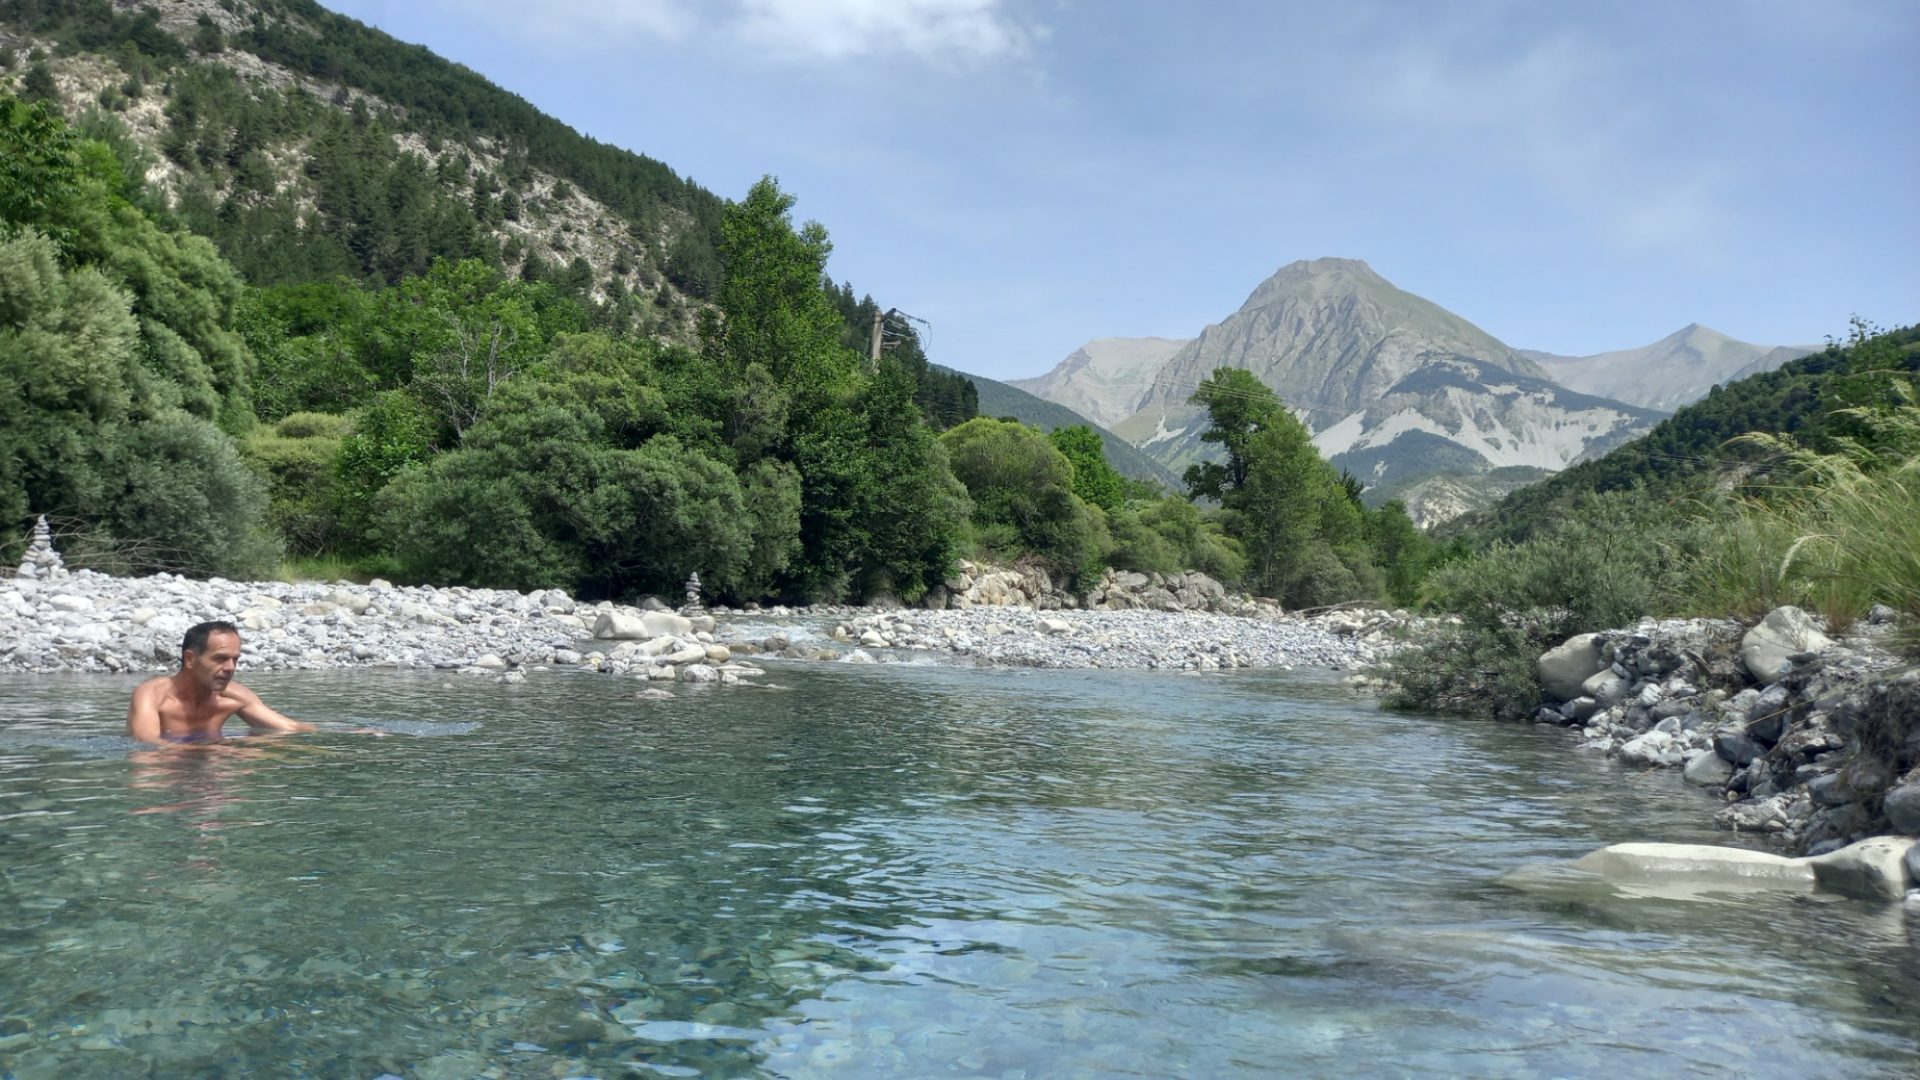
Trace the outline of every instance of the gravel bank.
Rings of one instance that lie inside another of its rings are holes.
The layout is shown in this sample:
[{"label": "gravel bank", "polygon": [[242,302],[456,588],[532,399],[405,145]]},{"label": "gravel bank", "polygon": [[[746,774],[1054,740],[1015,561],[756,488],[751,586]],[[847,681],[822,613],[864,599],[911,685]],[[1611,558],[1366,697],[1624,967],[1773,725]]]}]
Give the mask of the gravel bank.
[{"label": "gravel bank", "polygon": [[355,667],[467,669],[507,676],[535,666],[584,666],[619,673],[660,667],[667,656],[684,665],[697,647],[706,647],[709,663],[724,665],[730,652],[762,652],[790,658],[885,662],[925,651],[973,664],[1212,671],[1248,667],[1311,667],[1353,671],[1391,646],[1405,621],[1380,612],[1342,612],[1311,619],[1154,611],[1040,611],[1022,606],[937,611],[877,611],[847,608],[781,609],[748,613],[717,611],[714,620],[662,627],[655,622],[612,641],[594,635],[645,618],[643,610],[610,603],[582,604],[556,589],[537,592],[354,584],[204,581],[163,574],[133,579],[62,571],[0,583],[0,672],[157,672],[174,668],[185,628],[205,619],[226,619],[241,626],[246,643],[245,667],[257,670],[309,670]]}]

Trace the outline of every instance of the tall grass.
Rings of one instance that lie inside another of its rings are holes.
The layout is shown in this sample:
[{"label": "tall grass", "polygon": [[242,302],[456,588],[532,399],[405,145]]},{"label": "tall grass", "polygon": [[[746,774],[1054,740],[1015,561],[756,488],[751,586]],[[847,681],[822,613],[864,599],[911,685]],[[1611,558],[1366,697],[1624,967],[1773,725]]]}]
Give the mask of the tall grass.
[{"label": "tall grass", "polygon": [[1780,603],[1795,603],[1820,613],[1836,631],[1846,629],[1880,602],[1903,616],[1894,636],[1899,649],[1920,658],[1920,452],[1920,410],[1907,393],[1896,408],[1845,410],[1865,435],[1839,440],[1835,452],[1818,453],[1778,436],[1755,434],[1742,439],[1783,459],[1785,481],[1759,495],[1741,500],[1736,514],[1718,523],[1686,562],[1688,606],[1754,617]]}]

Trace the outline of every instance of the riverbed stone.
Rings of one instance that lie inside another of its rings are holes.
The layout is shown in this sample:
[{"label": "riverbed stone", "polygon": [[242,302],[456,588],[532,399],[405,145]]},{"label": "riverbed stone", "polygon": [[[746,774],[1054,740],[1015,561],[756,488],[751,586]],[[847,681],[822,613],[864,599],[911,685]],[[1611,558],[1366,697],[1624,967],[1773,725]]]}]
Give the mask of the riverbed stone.
[{"label": "riverbed stone", "polygon": [[1714,736],[1714,749],[1717,755],[1734,766],[1744,768],[1765,753],[1765,748],[1756,741],[1741,732],[1728,730],[1723,730]]},{"label": "riverbed stone", "polygon": [[648,628],[639,613],[606,611],[598,614],[593,622],[593,635],[597,640],[642,640],[660,636]]},{"label": "riverbed stone", "polygon": [[1618,751],[1619,756],[1630,763],[1668,767],[1681,765],[1681,753],[1672,734],[1655,730],[1647,732],[1627,741]]},{"label": "riverbed stone", "polygon": [[1581,723],[1592,717],[1600,709],[1597,700],[1589,696],[1581,695],[1566,702],[1561,706],[1560,713],[1570,723]]},{"label": "riverbed stone", "polygon": [[1733,775],[1733,764],[1712,750],[1701,750],[1690,755],[1683,770],[1683,777],[1687,783],[1697,786],[1710,788],[1723,787]]},{"label": "riverbed stone", "polygon": [[1597,673],[1582,683],[1581,690],[1582,695],[1594,698],[1601,709],[1609,708],[1622,701],[1627,695],[1631,687],[1630,681],[1609,669]]},{"label": "riverbed stone", "polygon": [[1793,667],[1791,658],[1797,654],[1821,651],[1833,645],[1833,641],[1820,631],[1813,616],[1799,608],[1789,605],[1774,609],[1742,637],[1740,658],[1756,681],[1766,684],[1775,682]]},{"label": "riverbed stone", "polygon": [[1885,814],[1894,831],[1904,834],[1920,834],[1920,776],[1886,792],[1883,804]]},{"label": "riverbed stone", "polygon": [[1865,839],[1832,853],[1807,859],[1822,887],[1854,895],[1895,899],[1901,898],[1914,881],[1907,868],[1907,857],[1915,846],[1913,838],[1882,836]]},{"label": "riverbed stone", "polygon": [[1608,846],[1574,861],[1573,866],[1609,878],[1675,876],[1694,878],[1741,880],[1758,884],[1811,885],[1816,881],[1813,869],[1804,860],[1744,849],[1705,845],[1650,843],[1626,843]]}]

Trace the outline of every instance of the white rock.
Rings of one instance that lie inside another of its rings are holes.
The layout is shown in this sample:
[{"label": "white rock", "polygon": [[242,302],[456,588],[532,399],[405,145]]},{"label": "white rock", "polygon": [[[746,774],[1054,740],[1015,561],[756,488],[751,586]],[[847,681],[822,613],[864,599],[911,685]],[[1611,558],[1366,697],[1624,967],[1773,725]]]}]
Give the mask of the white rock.
[{"label": "white rock", "polygon": [[1676,875],[1697,878],[1743,881],[1759,884],[1810,886],[1816,881],[1813,868],[1804,860],[1744,849],[1704,845],[1648,843],[1627,843],[1606,847],[1574,861],[1573,866],[1607,877],[1646,877]]},{"label": "white rock", "polygon": [[1598,634],[1578,634],[1538,658],[1537,669],[1542,686],[1554,700],[1565,701],[1581,696],[1583,683],[1608,667],[1601,658],[1596,642]]},{"label": "white rock", "polygon": [[664,611],[649,611],[641,614],[640,618],[645,628],[645,637],[654,637],[666,635],[689,636],[694,632],[694,626],[690,619],[672,612]]},{"label": "white rock", "polygon": [[1775,682],[1791,668],[1790,656],[1797,653],[1821,651],[1832,646],[1834,642],[1819,630],[1812,616],[1797,607],[1783,606],[1773,610],[1757,625],[1742,637],[1741,659],[1754,678],[1763,684]]},{"label": "white rock", "polygon": [[714,668],[703,663],[694,663],[682,668],[679,675],[681,681],[691,683],[707,683],[719,681],[720,673]]},{"label": "white rock", "polygon": [[472,662],[472,666],[492,670],[505,670],[508,666],[505,660],[493,653],[487,653]]},{"label": "white rock", "polygon": [[639,613],[604,611],[596,617],[593,627],[593,637],[603,640],[642,640],[658,636],[660,632],[652,631]]},{"label": "white rock", "polygon": [[53,609],[66,612],[88,612],[94,610],[95,604],[90,598],[69,594],[57,594],[47,599],[46,604]]},{"label": "white rock", "polygon": [[1907,873],[1906,856],[1916,842],[1913,838],[1880,836],[1863,840],[1836,851],[1807,860],[1822,887],[1854,895],[1900,899],[1914,883]]}]

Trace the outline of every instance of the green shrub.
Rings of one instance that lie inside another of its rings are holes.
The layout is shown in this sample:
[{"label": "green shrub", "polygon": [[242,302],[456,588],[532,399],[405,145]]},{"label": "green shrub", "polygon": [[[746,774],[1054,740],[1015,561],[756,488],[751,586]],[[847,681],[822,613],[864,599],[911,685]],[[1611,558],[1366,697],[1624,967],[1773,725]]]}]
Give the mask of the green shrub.
[{"label": "green shrub", "polygon": [[1080,575],[1093,566],[1095,574],[1105,551],[1105,523],[1073,491],[1073,466],[1039,430],[1019,423],[977,417],[940,436],[950,455],[952,472],[964,485],[972,501],[976,540],[998,557],[1012,559],[1023,553],[1040,558],[1052,571]]},{"label": "green shrub", "polygon": [[247,466],[231,439],[207,420],[176,412],[130,427],[105,450],[110,487],[99,506],[86,515],[89,525],[75,545],[75,562],[111,572],[133,574],[163,571],[241,579],[265,576],[278,566],[283,552],[268,527],[268,484]]},{"label": "green shrub", "polygon": [[353,432],[352,418],[346,415],[310,412],[298,412],[286,416],[273,426],[273,433],[287,439],[326,438],[341,440]]},{"label": "green shrub", "polygon": [[1461,616],[1457,631],[1395,655],[1386,666],[1390,707],[1485,713],[1499,717],[1524,717],[1541,697],[1533,666],[1539,655],[1574,634],[1630,625],[1641,617],[1671,608],[1683,579],[1681,552],[1697,543],[1697,530],[1675,509],[1642,501],[1629,491],[1583,499],[1549,531],[1519,545],[1497,545],[1477,557],[1438,568],[1427,581],[1437,607]]},{"label": "green shrub", "polygon": [[295,414],[272,429],[257,429],[245,440],[245,456],[269,483],[269,520],[292,554],[303,556],[314,555],[329,549],[336,534],[341,440],[338,435],[318,434],[291,437],[286,431],[344,430],[344,424],[308,424],[301,419],[314,416],[331,422],[342,419],[314,414]]}]

